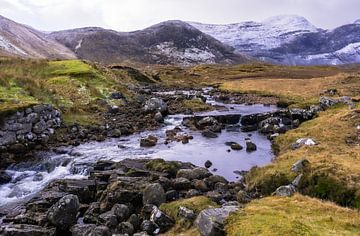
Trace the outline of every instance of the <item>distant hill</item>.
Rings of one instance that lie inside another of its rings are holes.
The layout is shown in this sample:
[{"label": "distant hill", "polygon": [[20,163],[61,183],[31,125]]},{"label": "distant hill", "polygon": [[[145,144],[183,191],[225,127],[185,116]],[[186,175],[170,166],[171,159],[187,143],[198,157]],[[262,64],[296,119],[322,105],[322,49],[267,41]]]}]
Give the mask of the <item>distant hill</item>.
[{"label": "distant hill", "polygon": [[182,65],[223,63],[230,64],[241,63],[249,60],[244,57],[235,53],[233,48],[224,44],[210,36],[203,33],[194,27],[182,21],[167,21],[142,30],[126,33],[113,31],[100,28],[84,28],[54,32],[49,35],[50,38],[56,40],[71,49],[79,58],[106,63],[113,63],[125,61],[134,61],[143,63],[158,64],[178,64]]},{"label": "distant hill", "polygon": [[23,25],[15,22],[4,17],[0,16],[0,55],[11,56],[17,56],[25,58],[40,58],[63,59],[69,59],[76,58],[75,54],[70,50],[61,44],[57,42],[46,37],[46,34],[36,30],[28,26]]}]

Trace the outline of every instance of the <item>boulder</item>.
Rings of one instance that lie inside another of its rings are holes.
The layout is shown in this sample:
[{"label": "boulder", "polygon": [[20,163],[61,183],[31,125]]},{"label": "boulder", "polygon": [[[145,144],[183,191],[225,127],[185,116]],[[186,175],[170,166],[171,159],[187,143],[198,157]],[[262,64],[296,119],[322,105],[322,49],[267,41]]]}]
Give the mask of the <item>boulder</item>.
[{"label": "boulder", "polygon": [[220,236],[225,235],[224,228],[224,224],[226,219],[229,215],[229,214],[238,210],[240,208],[233,206],[223,206],[225,207],[217,208],[211,208],[201,211],[196,220],[195,223],[199,231],[202,236]]},{"label": "boulder", "polygon": [[94,224],[77,224],[73,226],[72,226],[70,230],[70,231],[72,234],[72,236],[85,236],[90,235],[91,231],[95,229],[96,225]]},{"label": "boulder", "polygon": [[217,134],[210,130],[206,130],[202,132],[202,136],[206,137],[207,138],[216,138],[219,136]]},{"label": "boulder", "polygon": [[184,218],[188,220],[194,220],[196,216],[194,211],[185,207],[181,206],[180,205],[178,212],[178,216],[182,218]]},{"label": "boulder", "polygon": [[148,137],[144,138],[143,137],[140,141],[140,146],[143,147],[151,147],[156,146],[157,142],[158,142],[158,138],[154,136],[150,135]]},{"label": "boulder", "polygon": [[135,231],[139,229],[141,224],[141,221],[138,215],[134,214],[132,214],[127,221],[128,222],[132,224],[134,228]]},{"label": "boulder", "polygon": [[208,169],[204,168],[196,168],[192,169],[181,169],[177,172],[177,176],[175,177],[179,178],[182,177],[187,179],[190,180],[199,179],[203,179],[208,177],[212,175],[209,171]]},{"label": "boulder", "polygon": [[150,235],[158,234],[160,231],[159,227],[152,221],[148,220],[144,220],[141,225],[140,229]]},{"label": "boulder", "polygon": [[166,201],[166,197],[165,192],[161,184],[155,183],[156,184],[151,184],[146,187],[143,192],[143,204],[152,204],[158,206],[159,206]]},{"label": "boulder", "polygon": [[213,117],[206,117],[202,118],[199,122],[198,120],[198,124],[197,122],[198,126],[203,128],[208,126],[212,126],[218,124],[218,121]]},{"label": "boulder", "polygon": [[120,222],[124,221],[128,219],[130,215],[130,210],[128,206],[124,204],[115,204],[112,208],[113,213],[116,215],[118,222]]},{"label": "boulder", "polygon": [[320,102],[319,100],[320,106],[322,109],[326,109],[337,104],[338,102],[337,100],[327,97],[323,96],[321,97],[320,98]]},{"label": "boulder", "polygon": [[175,223],[175,221],[160,210],[156,207],[155,206],[151,214],[150,220],[156,224],[159,228],[160,229],[159,233],[161,233],[165,232],[172,227]]},{"label": "boulder", "polygon": [[297,186],[298,188],[300,184],[303,176],[303,174],[299,174],[292,182],[292,185],[297,188]]},{"label": "boulder", "polygon": [[207,160],[204,165],[206,168],[210,168],[212,166],[212,162],[208,160]]},{"label": "boulder", "polygon": [[117,217],[112,210],[107,212],[103,213],[99,215],[98,220],[99,223],[113,229],[114,228],[116,228],[119,222],[118,223]]},{"label": "boulder", "polygon": [[291,148],[294,150],[299,148],[303,146],[313,146],[317,144],[313,139],[309,138],[301,138],[296,141],[296,142],[291,145]]},{"label": "boulder", "polygon": [[190,180],[186,178],[180,177],[181,178],[177,178],[173,180],[173,188],[176,190],[187,190],[191,188],[191,184]]},{"label": "boulder", "polygon": [[236,143],[232,143],[230,146],[232,150],[242,150],[243,148],[240,144]]},{"label": "boulder", "polygon": [[78,210],[79,210],[80,205],[78,197],[75,195],[70,194],[63,197],[48,210],[47,214],[47,218],[51,224],[62,230],[66,230],[76,223]]},{"label": "boulder", "polygon": [[145,112],[161,112],[163,114],[167,112],[168,108],[166,103],[160,98],[151,98],[145,102],[144,108]]},{"label": "boulder", "polygon": [[164,118],[162,114],[160,113],[162,112],[157,112],[154,117],[155,121],[157,121],[159,123],[163,123],[164,122]]},{"label": "boulder", "polygon": [[309,161],[305,159],[300,159],[302,160],[299,160],[293,164],[291,169],[292,171],[297,173],[303,171],[306,166],[309,165]]},{"label": "boulder", "polygon": [[12,177],[4,171],[0,171],[0,185],[3,184],[9,183],[11,181]]},{"label": "boulder", "polygon": [[282,186],[278,187],[274,193],[274,195],[284,197],[289,197],[293,195],[296,191],[295,187],[291,184],[290,185]]},{"label": "boulder", "polygon": [[122,235],[133,235],[134,231],[134,227],[131,223],[127,222],[121,222],[118,226],[117,228],[117,232]]},{"label": "boulder", "polygon": [[251,197],[248,194],[248,193],[242,190],[241,190],[237,193],[236,197],[237,201],[242,204],[245,204],[251,201]]},{"label": "boulder", "polygon": [[89,224],[90,223],[97,223],[99,214],[100,214],[100,203],[98,202],[94,202],[90,204],[88,208],[84,214],[84,218],[83,220],[84,222]]},{"label": "boulder", "polygon": [[248,152],[252,152],[257,150],[257,148],[256,144],[252,143],[254,142],[248,141],[246,143],[246,151]]}]

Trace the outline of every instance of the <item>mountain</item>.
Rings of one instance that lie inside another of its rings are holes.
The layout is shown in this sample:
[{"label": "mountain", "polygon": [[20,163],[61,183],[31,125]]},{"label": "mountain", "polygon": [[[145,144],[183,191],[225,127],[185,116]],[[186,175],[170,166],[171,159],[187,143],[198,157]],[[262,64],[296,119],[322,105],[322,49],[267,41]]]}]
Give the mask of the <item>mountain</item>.
[{"label": "mountain", "polygon": [[180,21],[166,21],[142,30],[131,32],[119,32],[98,28],[85,28],[61,31],[51,33],[48,37],[61,43],[71,49],[79,58],[106,63],[114,63],[126,61],[131,61],[154,64],[178,64],[183,65],[225,63],[239,63],[248,61],[248,59],[240,55],[235,53],[233,48],[224,44],[187,23]]},{"label": "mountain", "polygon": [[236,51],[268,62],[292,65],[316,65],[329,64],[334,65],[360,62],[360,52],[358,44],[360,41],[360,22],[359,20],[352,24],[341,26],[332,30],[325,30],[317,28],[304,18],[299,16],[285,15],[270,18],[262,22],[247,22],[235,24],[223,25],[209,25],[198,23],[190,22],[191,25],[219,40],[224,43],[234,47]]},{"label": "mountain", "polygon": [[17,56],[25,58],[41,58],[64,59],[70,59],[76,57],[74,53],[70,50],[59,43],[53,40],[47,39],[46,34],[32,28],[15,22],[4,17],[0,16],[0,55],[13,56]]}]

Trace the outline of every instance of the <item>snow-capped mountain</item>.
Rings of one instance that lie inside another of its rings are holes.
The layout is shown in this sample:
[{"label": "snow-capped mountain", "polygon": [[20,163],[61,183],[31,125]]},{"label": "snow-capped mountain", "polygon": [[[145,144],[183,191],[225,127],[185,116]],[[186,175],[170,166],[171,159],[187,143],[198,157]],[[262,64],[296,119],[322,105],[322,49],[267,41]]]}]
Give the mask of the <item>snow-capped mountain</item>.
[{"label": "snow-capped mountain", "polygon": [[190,22],[190,24],[202,31],[225,43],[234,47],[239,53],[243,53],[252,57],[269,62],[294,65],[330,64],[334,65],[360,62],[359,56],[360,50],[358,46],[360,42],[360,19],[352,24],[342,26],[332,30],[324,30],[316,27],[303,17],[297,16],[287,15],[273,17],[261,22],[245,22],[236,24],[222,25],[212,25]]},{"label": "snow-capped mountain", "polygon": [[74,53],[64,46],[53,40],[47,39],[45,36],[45,34],[30,27],[15,22],[4,17],[0,16],[0,55],[9,55],[22,57],[27,58],[45,58],[62,59],[75,58]]},{"label": "snow-capped mountain", "polygon": [[289,42],[297,36],[303,34],[313,32],[318,32],[319,30],[303,17],[295,16],[277,16],[268,19],[262,22],[256,22],[250,21],[241,23],[224,25],[212,25],[190,22],[190,24],[202,31],[231,46],[232,46],[241,52],[247,52],[251,54],[255,51],[267,50],[279,47],[283,44]]}]

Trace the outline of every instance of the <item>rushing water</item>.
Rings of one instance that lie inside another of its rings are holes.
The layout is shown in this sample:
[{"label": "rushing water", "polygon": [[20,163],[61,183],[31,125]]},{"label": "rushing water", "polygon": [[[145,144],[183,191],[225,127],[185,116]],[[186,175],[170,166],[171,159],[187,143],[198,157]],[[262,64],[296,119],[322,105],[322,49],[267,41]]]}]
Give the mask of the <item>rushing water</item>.
[{"label": "rushing water", "polygon": [[[12,176],[11,183],[0,186],[0,209],[8,206],[17,202],[24,201],[28,199],[43,188],[50,182],[57,179],[70,178],[87,178],[90,169],[92,164],[100,160],[109,160],[118,161],[128,158],[162,158],[166,160],[174,160],[192,163],[199,166],[203,166],[208,159],[214,164],[210,169],[213,173],[223,176],[229,180],[235,180],[240,177],[233,171],[245,171],[254,166],[261,166],[270,162],[273,156],[271,149],[271,145],[267,138],[257,132],[246,133],[223,130],[219,137],[214,139],[210,139],[203,137],[199,131],[191,131],[181,125],[184,115],[173,115],[166,118],[164,126],[155,131],[148,131],[121,138],[113,139],[109,139],[103,142],[89,142],[76,147],[67,147],[60,153],[47,153],[39,152],[36,159],[12,166],[6,172]],[[212,105],[221,105],[225,107],[225,110],[202,113],[199,115],[238,114],[244,115],[273,111],[277,108],[273,106],[253,105],[224,104],[216,102],[207,94],[208,103]],[[175,142],[165,145],[165,131],[173,128],[177,126],[181,127],[184,132],[195,137],[187,144]],[[245,138],[250,138],[256,144],[258,148],[256,152],[248,153],[244,150],[240,151],[232,151],[228,152],[229,147],[224,144],[229,141],[236,142],[245,147]],[[146,148],[140,147],[139,143],[140,137],[145,137],[150,134],[159,137],[158,145],[151,148]]]}]

